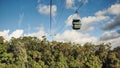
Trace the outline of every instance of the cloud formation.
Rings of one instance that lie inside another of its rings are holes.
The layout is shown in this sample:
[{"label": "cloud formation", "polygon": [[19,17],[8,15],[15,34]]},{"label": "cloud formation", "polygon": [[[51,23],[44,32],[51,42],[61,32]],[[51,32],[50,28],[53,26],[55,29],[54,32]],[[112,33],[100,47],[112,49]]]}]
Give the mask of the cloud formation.
[{"label": "cloud formation", "polygon": [[110,21],[101,28],[104,30],[109,30],[113,29],[117,27],[120,27],[120,15],[118,15],[115,19]]},{"label": "cloud formation", "polygon": [[109,16],[87,16],[89,17],[84,17],[80,20],[83,22],[87,24],[91,23],[95,23],[100,22],[106,20],[110,19],[109,18]]},{"label": "cloud formation", "polygon": [[69,9],[75,9],[79,7],[77,6],[76,8],[75,4],[75,1],[79,2],[80,3],[86,4],[88,1],[88,0],[66,0],[66,8]]},{"label": "cloud formation", "polygon": [[[120,26],[120,4],[117,3],[117,4],[112,5],[111,7],[108,8],[109,9],[103,10],[96,13],[97,16],[101,16],[101,15],[107,15],[107,14],[110,14],[110,15],[115,15],[115,18],[110,20],[110,21],[107,22],[108,23],[102,26],[102,30],[106,31],[106,30],[109,30],[110,31],[105,32],[100,36],[100,40],[105,42],[110,42],[112,46],[114,48],[114,47],[119,46],[120,43],[119,41],[120,40],[120,30],[119,29],[117,30],[115,28],[116,28]],[[113,30],[114,29],[114,30]]]},{"label": "cloud formation", "polygon": [[0,32],[0,36],[4,36],[3,37],[6,41],[8,38],[8,36],[9,30],[4,30]]},{"label": "cloud formation", "polygon": [[[38,12],[41,14],[50,15],[50,5],[39,4],[38,7]],[[56,5],[52,5],[51,7],[52,11],[51,10],[52,16],[55,16],[56,15],[57,7]]]},{"label": "cloud formation", "polygon": [[118,46],[120,46],[120,37],[117,38],[115,38],[107,41],[105,42],[110,42],[112,47],[112,49]]},{"label": "cloud formation", "polygon": [[67,30],[65,31],[61,34],[56,34],[55,39],[55,40],[65,42],[73,42],[81,44],[85,44],[87,42],[97,43],[97,38],[93,36],[91,36],[88,34],[83,34],[74,30]]},{"label": "cloud formation", "polygon": [[18,38],[23,35],[24,30],[18,30],[20,29],[16,30],[9,35],[9,39],[11,39],[11,37]]},{"label": "cloud formation", "polygon": [[108,31],[102,34],[100,38],[100,40],[104,41],[114,39],[120,37],[120,31],[114,31],[116,30],[112,31]]},{"label": "cloud formation", "polygon": [[24,34],[24,36],[27,36],[36,37],[41,40],[44,39],[41,37],[47,35],[47,34],[44,30],[44,28],[38,28],[40,29],[36,32],[28,34]]},{"label": "cloud formation", "polygon": [[94,14],[98,16],[108,14],[119,15],[120,13],[120,4],[113,4],[115,5],[111,5],[111,7],[107,8],[109,9],[103,10],[101,12],[101,10]]},{"label": "cloud formation", "polygon": [[76,0],[66,0],[66,8],[69,8],[67,9],[72,8],[73,8],[75,1]]},{"label": "cloud formation", "polygon": [[[88,42],[96,44],[99,44],[100,42],[101,41],[106,43],[111,42],[112,47],[115,47],[119,45],[120,44],[119,39],[120,41],[120,33],[119,35],[120,31],[120,30],[116,31],[112,31],[103,33],[103,34],[100,38],[99,40],[97,37],[92,36],[87,33],[88,34],[82,33],[78,32],[80,31],[70,30],[66,30],[61,34],[56,34],[56,36],[54,36],[54,38],[56,41],[67,42],[72,42],[80,44],[82,44],[82,45]],[[18,29],[14,31],[13,31],[11,34],[9,30],[5,30],[0,32],[0,36],[3,36],[6,41],[9,41],[12,37],[17,38],[18,38],[24,35],[25,36],[37,37],[38,39],[42,40],[43,38],[41,37],[46,35],[47,37],[47,34],[44,30],[44,28],[40,28],[37,32],[29,33],[30,34],[26,34],[22,33],[25,31],[23,30]]]},{"label": "cloud formation", "polygon": [[5,30],[0,32],[0,36],[4,36],[2,37],[7,41],[9,41],[12,37],[17,38],[18,38],[22,36],[26,36],[37,37],[37,38],[42,40],[42,36],[44,36],[48,34],[43,30],[45,29],[41,28],[36,32],[27,34],[22,33],[25,31],[21,29],[18,29],[14,31],[11,33],[10,34],[10,30]]},{"label": "cloud formation", "polygon": [[112,49],[120,45],[120,30],[111,30],[113,31],[109,31],[105,32],[100,36],[99,41],[105,43],[111,43]]},{"label": "cloud formation", "polygon": [[[102,27],[102,29],[106,30],[111,29],[120,26],[120,9],[119,9],[120,8],[120,4],[115,4],[110,6],[112,6],[105,10],[102,10],[102,11],[101,10],[95,13],[94,16],[83,17],[81,20],[82,21],[83,25],[82,27],[83,29],[82,30],[86,31],[87,30],[91,28],[94,29],[94,27],[92,27],[90,24],[98,23],[103,21],[107,21],[110,20],[110,17],[105,14],[112,14],[112,15],[117,15],[116,19],[109,22],[108,22],[109,23]],[[86,27],[88,27],[86,28]],[[87,29],[87,28],[89,28]]]},{"label": "cloud formation", "polygon": [[0,36],[4,36],[2,37],[7,41],[9,41],[12,37],[17,38],[18,38],[23,35],[23,30],[18,30],[20,29],[14,31],[10,34],[9,35],[10,30],[5,30],[1,32],[0,31]]}]

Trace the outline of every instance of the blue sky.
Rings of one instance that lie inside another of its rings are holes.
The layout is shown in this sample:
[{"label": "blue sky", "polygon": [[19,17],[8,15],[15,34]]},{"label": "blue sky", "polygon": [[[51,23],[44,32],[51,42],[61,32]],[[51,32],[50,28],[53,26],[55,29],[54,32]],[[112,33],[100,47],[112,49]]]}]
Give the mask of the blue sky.
[{"label": "blue sky", "polygon": [[[64,41],[71,41],[75,42],[82,41],[81,43],[89,42],[90,41],[91,43],[91,39],[95,40],[97,42],[102,40],[102,41],[109,41],[109,42],[117,40],[117,42],[120,38],[119,28],[120,24],[115,22],[120,20],[116,19],[119,18],[120,12],[120,0],[53,0],[52,3],[52,33],[56,35],[54,38],[55,40]],[[5,38],[9,36],[15,36],[11,34],[18,34],[14,32],[17,31],[22,33],[17,35],[24,35],[29,36],[27,35],[36,36],[40,34],[40,35],[46,35],[49,40],[50,38],[50,23],[49,10],[50,0],[0,0],[0,34],[1,36],[5,36]],[[78,8],[80,4],[84,4],[80,7],[79,12],[79,16],[82,22],[82,27],[80,30],[76,31],[72,29],[71,25],[71,21],[75,16],[74,11],[75,13],[76,8]],[[104,35],[108,35],[109,34],[111,35],[107,37],[107,40],[106,39],[104,40]],[[84,38],[82,40],[78,39],[80,38]],[[112,27],[110,30],[109,27]],[[114,37],[113,34],[116,34]],[[5,30],[7,34],[5,34]],[[72,36],[77,35],[74,37]],[[70,39],[73,38],[73,40]],[[110,25],[112,24],[113,26]],[[117,25],[115,25],[116,23]],[[77,39],[79,40],[76,40]]]},{"label": "blue sky", "polygon": [[[9,29],[12,31],[13,30],[18,29],[18,27],[21,29],[27,29],[25,28],[29,26],[28,25],[32,28],[43,26],[47,31],[49,28],[48,29],[49,25],[49,15],[40,14],[38,11],[38,8],[37,8],[39,4],[41,4],[49,5],[49,1],[43,0],[39,3],[38,2],[37,0],[1,0],[0,5],[0,9],[1,9],[0,13],[1,17],[0,23],[1,27],[0,30]],[[79,13],[80,13],[80,17],[84,17],[87,16],[92,15],[99,10],[101,10],[105,9],[109,7],[117,1],[113,0],[104,1],[106,0],[100,0],[99,2],[96,0],[90,0],[90,1],[81,7]],[[66,9],[66,8],[65,4],[64,6],[65,0],[54,0],[53,3],[54,4],[57,6],[56,16],[54,18],[59,21],[60,21],[60,25],[55,24],[56,25],[52,27],[54,28],[55,26],[59,26],[58,27],[62,24],[64,24],[66,19],[67,19],[67,17],[75,12],[75,10],[71,9]],[[22,15],[23,18],[21,24],[20,24],[21,26],[18,25],[19,20],[21,15]],[[80,2],[78,3],[75,2],[76,7],[78,7]],[[60,16],[61,13],[61,20],[58,19]],[[62,13],[62,7],[64,11]],[[55,23],[57,22],[53,22],[53,24]],[[55,29],[57,29],[56,27]]]}]

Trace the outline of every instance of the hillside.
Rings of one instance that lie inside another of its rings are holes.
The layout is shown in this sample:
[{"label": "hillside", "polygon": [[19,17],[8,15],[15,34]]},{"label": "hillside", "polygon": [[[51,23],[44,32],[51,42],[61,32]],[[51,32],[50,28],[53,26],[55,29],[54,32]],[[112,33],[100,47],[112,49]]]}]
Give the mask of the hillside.
[{"label": "hillside", "polygon": [[35,37],[27,37],[13,38],[9,41],[4,42],[4,40],[2,36],[0,38],[0,68],[120,68],[120,46],[117,47],[112,50],[109,48],[111,48],[110,44],[103,44],[95,45],[91,43],[87,43],[82,46],[80,44],[76,44],[68,42],[62,43],[64,42],[57,42],[55,41],[51,42],[47,41],[45,37],[44,38],[43,40],[40,40]]}]

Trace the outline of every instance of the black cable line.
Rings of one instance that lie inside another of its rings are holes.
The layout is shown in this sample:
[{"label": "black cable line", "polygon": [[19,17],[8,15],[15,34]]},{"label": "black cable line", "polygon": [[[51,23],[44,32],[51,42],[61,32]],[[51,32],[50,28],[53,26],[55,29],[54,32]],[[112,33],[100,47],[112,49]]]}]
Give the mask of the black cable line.
[{"label": "black cable line", "polygon": [[52,26],[52,0],[50,0],[50,36],[51,34],[52,30],[51,32]]},{"label": "black cable line", "polygon": [[78,11],[80,11],[78,10],[82,7],[83,3],[80,3],[79,7],[77,8],[75,12]]},{"label": "black cable line", "polygon": [[[57,25],[59,26],[60,25],[60,21],[63,14],[65,7],[64,9],[65,4],[65,0],[64,2],[61,10],[61,12],[58,18],[58,22]],[[64,27],[62,25],[57,31],[57,32],[62,28]],[[63,0],[61,0],[61,1],[62,1]],[[61,3],[62,5],[62,2]],[[57,29],[57,26],[56,27]]]}]

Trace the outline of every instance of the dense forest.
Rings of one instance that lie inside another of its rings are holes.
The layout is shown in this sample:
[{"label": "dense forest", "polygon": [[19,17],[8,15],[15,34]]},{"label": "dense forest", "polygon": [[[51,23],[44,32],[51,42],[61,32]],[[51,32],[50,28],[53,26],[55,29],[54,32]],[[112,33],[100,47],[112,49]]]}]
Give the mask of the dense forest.
[{"label": "dense forest", "polygon": [[72,43],[68,42],[63,42],[51,41],[53,42],[47,41],[45,37],[43,37],[43,40],[39,40],[38,38],[34,37],[27,37],[13,38],[9,41],[4,41],[4,39],[1,35],[0,40],[0,68],[120,68],[120,46],[117,47],[113,49],[111,49],[111,45],[109,44],[102,44],[96,45],[91,43],[87,43],[82,46],[79,44]]}]

